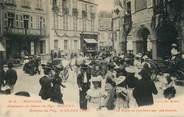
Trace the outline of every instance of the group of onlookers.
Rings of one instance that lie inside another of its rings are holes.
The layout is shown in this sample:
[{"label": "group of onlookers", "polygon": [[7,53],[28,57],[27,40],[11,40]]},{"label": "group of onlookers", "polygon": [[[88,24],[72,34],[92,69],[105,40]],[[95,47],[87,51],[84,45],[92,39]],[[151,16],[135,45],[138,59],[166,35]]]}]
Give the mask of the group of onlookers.
[{"label": "group of onlookers", "polygon": [[0,89],[1,93],[7,94],[11,94],[12,93],[17,80],[17,74],[16,70],[13,69],[13,65],[12,63],[8,63],[8,68],[5,72],[4,67],[5,66],[1,64],[0,67]]}]

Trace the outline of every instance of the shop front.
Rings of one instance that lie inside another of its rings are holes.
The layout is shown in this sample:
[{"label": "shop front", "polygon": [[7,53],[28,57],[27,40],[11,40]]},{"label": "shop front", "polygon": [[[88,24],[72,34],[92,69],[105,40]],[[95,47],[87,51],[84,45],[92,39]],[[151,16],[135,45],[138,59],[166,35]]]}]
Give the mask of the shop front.
[{"label": "shop front", "polygon": [[98,50],[98,46],[97,35],[93,34],[81,34],[81,50],[84,54],[84,55],[88,56],[92,55],[93,56],[97,54]]}]

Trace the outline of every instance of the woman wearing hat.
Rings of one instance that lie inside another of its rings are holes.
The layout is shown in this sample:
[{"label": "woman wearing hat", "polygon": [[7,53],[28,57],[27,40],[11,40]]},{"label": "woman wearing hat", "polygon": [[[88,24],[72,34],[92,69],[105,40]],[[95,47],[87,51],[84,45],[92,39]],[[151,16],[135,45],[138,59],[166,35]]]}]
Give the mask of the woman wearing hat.
[{"label": "woman wearing hat", "polygon": [[139,53],[135,55],[134,66],[138,68],[138,69],[142,69],[142,55],[143,54]]},{"label": "woman wearing hat", "polygon": [[182,80],[184,80],[183,71],[184,73],[184,59],[182,57],[181,51],[180,53],[177,48],[174,46],[171,51],[171,56],[172,54],[171,61],[171,65],[168,71],[171,75],[172,76],[177,77],[177,79]]},{"label": "woman wearing hat", "polygon": [[125,69],[127,73],[126,72],[126,77],[125,81],[124,81],[127,86],[129,101],[129,107],[136,107],[137,105],[137,104],[134,97],[133,98],[133,94],[134,88],[135,88],[138,81],[138,78],[135,77],[135,74],[137,70],[136,67],[132,66],[128,66],[130,67],[126,67]]},{"label": "woman wearing hat", "polygon": [[86,97],[89,101],[89,102],[93,104],[90,106],[94,105],[95,106],[96,105],[98,109],[102,106],[102,100],[104,99],[102,99],[104,95],[103,92],[104,94],[104,92],[101,87],[102,79],[102,77],[93,77],[91,78],[92,86],[87,92],[87,96]]},{"label": "woman wearing hat", "polygon": [[59,67],[58,69],[58,66],[55,70],[55,73],[54,78],[53,78],[51,83],[54,84],[52,86],[51,101],[61,104],[64,104],[63,99],[62,100],[63,94],[61,92],[61,87],[60,87],[61,85],[64,89],[66,87],[62,84],[62,80],[60,76],[59,75],[61,70],[62,70],[64,69]]},{"label": "woman wearing hat", "polygon": [[52,87],[51,85],[52,79],[50,75],[51,73],[51,68],[45,65],[43,67],[44,73],[45,75],[44,76],[40,78],[39,83],[40,81],[41,88],[39,93],[39,97],[40,95],[42,99],[46,100],[50,98],[51,97]]},{"label": "woman wearing hat", "polygon": [[129,102],[128,91],[127,87],[128,88],[126,83],[124,82],[126,78],[125,76],[120,76],[120,77],[116,79],[116,98],[117,96],[116,101],[116,106],[118,109],[123,108],[128,108],[129,106]]}]

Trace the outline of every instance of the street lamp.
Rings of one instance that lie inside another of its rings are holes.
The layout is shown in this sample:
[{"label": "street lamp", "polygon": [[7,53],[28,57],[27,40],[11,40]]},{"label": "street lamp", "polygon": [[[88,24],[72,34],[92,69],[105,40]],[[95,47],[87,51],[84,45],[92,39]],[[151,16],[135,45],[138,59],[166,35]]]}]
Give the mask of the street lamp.
[{"label": "street lamp", "polygon": [[124,30],[125,42],[124,46],[125,44],[124,50],[125,48],[125,53],[127,53],[127,42],[128,34],[130,33],[132,26],[132,21],[131,17],[132,19],[131,14],[125,14],[124,19],[124,25],[123,26]]}]

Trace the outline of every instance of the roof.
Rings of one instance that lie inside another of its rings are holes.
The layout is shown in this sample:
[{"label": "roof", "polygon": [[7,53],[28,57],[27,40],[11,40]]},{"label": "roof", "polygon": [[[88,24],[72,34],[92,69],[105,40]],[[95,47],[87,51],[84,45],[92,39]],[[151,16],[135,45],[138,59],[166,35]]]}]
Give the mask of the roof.
[{"label": "roof", "polygon": [[98,42],[94,39],[84,39],[85,42],[91,44],[97,44]]}]

